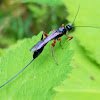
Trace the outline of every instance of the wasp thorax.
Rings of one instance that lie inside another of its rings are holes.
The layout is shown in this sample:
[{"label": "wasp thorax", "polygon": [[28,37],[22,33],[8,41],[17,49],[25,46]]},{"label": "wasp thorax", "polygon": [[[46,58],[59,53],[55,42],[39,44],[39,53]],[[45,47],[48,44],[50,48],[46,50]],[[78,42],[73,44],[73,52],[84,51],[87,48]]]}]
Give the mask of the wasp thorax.
[{"label": "wasp thorax", "polygon": [[66,33],[66,29],[64,27],[63,32],[64,35]]}]

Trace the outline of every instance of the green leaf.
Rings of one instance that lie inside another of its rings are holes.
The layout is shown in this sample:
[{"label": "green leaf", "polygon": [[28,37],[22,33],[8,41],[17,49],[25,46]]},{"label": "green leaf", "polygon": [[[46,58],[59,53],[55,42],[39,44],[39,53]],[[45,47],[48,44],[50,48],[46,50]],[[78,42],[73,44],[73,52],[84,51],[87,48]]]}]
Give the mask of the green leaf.
[{"label": "green leaf", "polygon": [[[100,13],[99,8],[100,10],[100,5],[99,7],[100,1],[96,0],[96,1],[87,0],[89,1],[85,0],[81,0],[83,1],[79,2],[79,0],[75,1],[69,0],[66,2],[67,1],[63,1],[65,2],[69,12],[70,13],[68,18],[70,21],[71,22],[72,22],[74,18],[78,8],[79,4],[80,4],[80,10],[74,23],[74,25],[79,26],[93,26],[100,27],[100,23],[97,21],[99,21]],[[99,54],[100,48],[99,44],[100,42],[100,38],[99,40],[100,35],[99,32],[100,34],[100,29],[91,28],[87,27],[89,28],[85,27],[87,28],[80,28],[78,27],[74,33],[75,35],[73,36],[77,38],[77,40],[82,47],[86,50],[87,56],[89,56],[91,59],[92,60],[96,62],[96,63],[100,65],[100,52]]]},{"label": "green leaf", "polygon": [[6,49],[0,49],[0,60],[2,56],[6,53]]},{"label": "green leaf", "polygon": [[73,58],[72,64],[71,64],[73,67],[72,73],[70,75],[68,79],[64,81],[62,85],[58,87],[56,87],[56,91],[58,91],[58,92],[54,100],[67,100],[65,99],[72,100],[85,100],[83,99],[88,100],[98,100],[99,97],[100,99],[100,88],[99,83],[100,85],[100,79],[99,75],[100,71],[98,67],[98,65],[96,65],[89,59],[88,58],[84,53],[84,51],[76,42],[76,40],[72,40],[71,43],[72,49],[76,50],[75,51],[75,54]]},{"label": "green leaf", "polygon": [[[69,64],[71,59],[72,53],[73,52],[69,50],[69,43],[67,42],[65,37],[63,37],[63,39],[62,43],[63,49],[59,46],[59,44],[58,42],[54,49],[54,54],[57,61],[59,65],[57,66],[55,62],[51,56],[51,43],[54,41],[50,41],[46,46],[44,49],[44,50],[41,55],[32,62],[30,66],[20,74],[13,80],[6,85],[4,87],[0,88],[0,100],[40,100],[41,97],[41,100],[51,100],[55,94],[56,93],[53,89],[53,88],[61,83],[66,77],[66,75],[68,75],[71,69],[72,69]],[[11,78],[27,65],[32,59],[32,55],[34,55],[29,51],[32,46],[36,44],[40,40],[42,33],[40,33],[37,37],[35,36],[31,39],[27,39],[22,42],[18,46],[17,48],[13,49],[9,49],[7,53],[2,58],[0,64],[0,85],[4,84],[5,82]]]},{"label": "green leaf", "polygon": [[[100,81],[100,76],[99,78],[100,69],[99,71],[100,65],[100,52],[99,54],[100,48],[100,38],[99,40],[100,35],[100,31],[99,29],[89,28],[81,28],[77,27],[73,33],[73,37],[74,37],[72,41],[70,41],[71,43],[71,49],[75,51],[75,54],[73,58],[73,61],[71,62],[74,69],[73,68],[71,75],[70,73],[69,79],[65,80],[61,86],[55,88],[58,93],[55,98],[54,100],[92,100],[98,100],[100,97],[100,85],[99,87]],[[80,0],[82,1],[78,0],[72,1],[74,0],[63,0],[63,1],[67,8],[69,12],[68,21],[69,19],[71,23],[72,22],[75,16],[78,9],[80,3],[80,10],[76,19],[74,23],[74,26],[96,26],[100,27],[99,19],[100,15],[100,10],[99,12],[100,6],[99,7],[100,1],[96,0],[94,1],[88,0]],[[72,35],[71,33],[70,35]]]}]

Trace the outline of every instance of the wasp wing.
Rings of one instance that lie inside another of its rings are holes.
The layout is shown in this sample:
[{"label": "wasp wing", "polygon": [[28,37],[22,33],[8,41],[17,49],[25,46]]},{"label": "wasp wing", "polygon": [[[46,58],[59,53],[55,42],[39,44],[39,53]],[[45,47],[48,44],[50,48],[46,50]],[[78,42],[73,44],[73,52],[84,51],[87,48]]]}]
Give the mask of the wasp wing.
[{"label": "wasp wing", "polygon": [[51,40],[55,38],[56,37],[62,33],[59,31],[55,31],[52,33],[47,37],[43,40],[39,41],[36,45],[31,48],[30,51],[33,52],[40,49],[45,45]]},{"label": "wasp wing", "polygon": [[29,50],[32,52],[33,52],[37,50],[41,47],[42,47],[43,41],[42,40],[40,41]]}]

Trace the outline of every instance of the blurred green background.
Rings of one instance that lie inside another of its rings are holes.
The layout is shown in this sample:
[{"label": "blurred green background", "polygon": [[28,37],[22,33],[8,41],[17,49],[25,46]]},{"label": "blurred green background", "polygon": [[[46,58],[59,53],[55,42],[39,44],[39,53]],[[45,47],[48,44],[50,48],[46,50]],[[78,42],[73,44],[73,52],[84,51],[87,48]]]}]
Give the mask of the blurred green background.
[{"label": "blurred green background", "polygon": [[42,4],[41,2],[39,3],[35,1],[31,2],[31,4],[28,0],[27,3],[25,0],[24,2],[21,0],[22,1],[15,0],[17,1],[9,0],[2,0],[0,4],[0,48],[5,48],[10,46],[10,45],[15,43],[19,40],[27,37],[31,37],[38,34],[41,31],[45,31],[47,33],[52,30],[55,29],[56,29],[61,26],[62,22],[63,23],[65,24],[69,22],[66,20],[66,16],[68,15],[67,11],[63,3],[59,4],[59,3],[55,5],[56,4],[48,4],[51,2],[49,2]]},{"label": "blurred green background", "polygon": [[[77,11],[79,5],[80,3],[80,10],[78,15],[75,21],[74,25],[91,26],[96,26],[100,27],[100,1],[98,0],[80,0],[60,0],[62,1],[54,0],[19,0],[1,0],[0,3],[0,57],[2,57],[5,53],[7,49],[8,48],[19,40],[23,40],[24,38],[28,38],[38,34],[41,30],[47,33],[52,30],[60,27],[62,23],[65,24],[71,23],[73,20]],[[75,51],[74,52],[73,59],[70,65],[74,68],[73,69],[68,78],[63,82],[61,86],[57,87],[55,87],[55,90],[59,92],[57,94],[54,99],[55,100],[85,100],[90,100],[88,99],[95,100],[99,100],[100,96],[100,85],[99,87],[100,81],[100,38],[99,40],[100,34],[100,29],[88,28],[75,28],[74,33],[73,31],[71,35],[74,37],[70,42],[70,49]]]}]

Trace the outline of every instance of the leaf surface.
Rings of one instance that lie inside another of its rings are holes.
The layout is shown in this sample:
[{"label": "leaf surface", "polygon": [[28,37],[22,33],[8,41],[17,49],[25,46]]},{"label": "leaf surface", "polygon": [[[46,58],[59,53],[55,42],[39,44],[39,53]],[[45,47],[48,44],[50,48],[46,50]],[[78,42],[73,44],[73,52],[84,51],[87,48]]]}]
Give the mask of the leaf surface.
[{"label": "leaf surface", "polygon": [[[98,100],[100,97],[100,85],[99,87],[100,81],[100,75],[99,77],[100,69],[100,48],[99,43],[100,45],[100,38],[99,40],[100,34],[100,29],[90,28],[81,28],[77,27],[73,33],[74,34],[69,34],[74,36],[73,41],[69,41],[71,42],[71,49],[75,51],[74,58],[73,56],[73,61],[71,62],[74,69],[73,68],[71,75],[70,73],[69,79],[65,80],[61,86],[55,88],[58,92],[58,93],[54,99],[55,100],[90,100],[88,99],[94,100]],[[63,0],[63,1],[67,8],[69,12],[68,20],[71,22],[72,22],[76,14],[77,10],[80,4],[80,10],[78,14],[74,23],[74,26],[95,26],[100,27],[99,19],[100,15],[100,10],[99,12],[100,6],[99,7],[100,1],[96,0],[90,1],[92,0],[74,0],[76,1],[70,0]]]},{"label": "leaf surface", "polygon": [[[59,43],[58,42],[54,49],[54,54],[56,59],[58,63],[58,67],[55,62],[51,56],[51,43],[54,41],[49,42],[44,49],[44,50],[41,55],[32,62],[30,66],[26,69],[14,79],[3,87],[1,88],[0,89],[0,100],[40,100],[41,97],[41,100],[51,100],[55,94],[56,93],[53,89],[53,88],[61,83],[66,77],[70,71],[71,69],[70,65],[69,65],[72,55],[73,52],[69,50],[69,42],[68,44],[65,37],[63,37],[64,41],[62,42],[63,50],[59,45]],[[18,43],[16,49],[14,46],[14,49],[9,49],[5,55],[1,58],[0,67],[0,85],[4,84],[5,82],[11,78],[26,66],[32,59],[32,53],[29,51],[31,47],[37,43],[40,39],[42,34],[41,32],[38,36],[35,36],[31,39],[27,39],[20,43]]]}]

